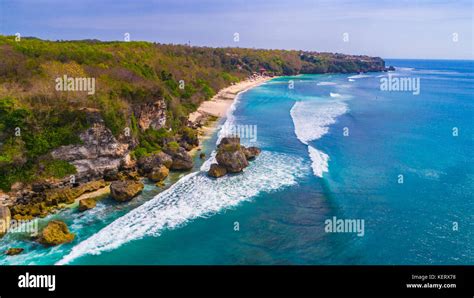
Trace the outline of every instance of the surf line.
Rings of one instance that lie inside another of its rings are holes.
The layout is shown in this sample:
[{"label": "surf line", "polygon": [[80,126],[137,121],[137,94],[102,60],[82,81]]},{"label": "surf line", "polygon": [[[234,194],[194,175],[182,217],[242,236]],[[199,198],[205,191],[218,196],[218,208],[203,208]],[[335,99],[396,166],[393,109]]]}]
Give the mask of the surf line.
[{"label": "surf line", "polygon": [[[308,154],[312,162],[313,175],[323,179],[323,174],[329,171],[329,155],[311,146],[310,142],[318,139],[327,134],[329,130],[329,126],[335,123],[337,117],[347,112],[348,108],[346,103],[335,101],[322,100],[320,101],[296,101],[290,112],[295,129],[295,134],[302,144],[307,145]],[[335,93],[331,93],[333,96]]]}]

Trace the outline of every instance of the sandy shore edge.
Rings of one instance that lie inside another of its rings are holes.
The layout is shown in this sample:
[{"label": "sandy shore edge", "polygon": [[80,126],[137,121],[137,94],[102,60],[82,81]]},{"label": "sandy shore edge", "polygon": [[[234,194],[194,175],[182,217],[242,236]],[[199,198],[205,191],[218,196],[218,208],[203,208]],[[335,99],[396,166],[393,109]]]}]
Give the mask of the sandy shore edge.
[{"label": "sandy shore edge", "polygon": [[[212,136],[212,135],[217,128],[217,123],[219,119],[226,116],[229,109],[239,93],[260,85],[269,80],[270,80],[276,77],[262,76],[257,76],[245,80],[220,90],[211,100],[201,103],[197,110],[189,115],[188,120],[194,125],[198,127],[198,134],[200,146],[204,140],[205,140]],[[190,154],[192,155],[201,149],[198,147],[191,150]]]}]

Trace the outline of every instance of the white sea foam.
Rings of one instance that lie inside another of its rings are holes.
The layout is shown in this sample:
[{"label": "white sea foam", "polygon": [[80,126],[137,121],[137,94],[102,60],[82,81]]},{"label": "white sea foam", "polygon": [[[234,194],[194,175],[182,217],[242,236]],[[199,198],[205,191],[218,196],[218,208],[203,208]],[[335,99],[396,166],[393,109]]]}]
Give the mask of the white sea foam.
[{"label": "white sea foam", "polygon": [[349,78],[348,81],[353,82],[356,80]]},{"label": "white sea foam", "polygon": [[281,188],[296,184],[299,177],[309,170],[308,165],[300,158],[278,153],[263,152],[242,174],[226,176],[219,179],[210,178],[203,172],[190,173],[167,190],[157,195],[156,197],[116,220],[89,238],[76,245],[69,254],[56,264],[66,264],[79,257],[89,254],[97,254],[114,249],[130,241],[139,239],[148,236],[159,236],[164,229],[173,229],[182,225],[193,219],[210,216],[224,209],[230,208],[250,199],[261,193],[274,191]]},{"label": "white sea foam", "polygon": [[431,70],[428,69],[424,70],[415,70],[414,73],[418,74],[422,74],[439,75],[458,75],[463,73],[461,73],[456,71],[438,70]]},{"label": "white sea foam", "polygon": [[328,172],[328,166],[329,156],[325,153],[312,147],[313,146],[308,146],[308,149],[309,155],[312,161],[312,167],[314,175],[322,178],[324,172]]},{"label": "white sea foam", "polygon": [[414,69],[415,68],[403,67],[396,67],[396,70],[401,71],[413,71]]},{"label": "white sea foam", "polygon": [[339,100],[337,101],[312,101],[296,102],[290,112],[295,128],[295,134],[300,141],[308,146],[309,157],[312,161],[312,169],[315,176],[322,178],[324,172],[328,172],[328,166],[329,156],[325,153],[309,145],[309,142],[320,138],[328,132],[330,125],[335,123],[337,117],[347,112],[348,109],[347,104]]},{"label": "white sea foam", "polygon": [[330,97],[336,98],[341,97],[341,94],[337,93],[330,92]]},{"label": "white sea foam", "polygon": [[371,77],[370,75],[360,74],[357,75],[349,76],[348,79],[355,79],[366,78]]},{"label": "white sea foam", "polygon": [[348,110],[347,105],[343,102],[328,102],[306,101],[304,102],[296,102],[290,112],[295,128],[295,133],[297,137],[302,143],[307,144],[311,141],[318,139],[328,132],[328,126],[335,123],[337,117],[343,114]]},{"label": "white sea foam", "polygon": [[389,76],[393,77],[400,76],[403,74],[396,72],[390,72],[388,73],[376,76],[376,78],[380,78],[384,77],[388,78]]},{"label": "white sea foam", "polygon": [[337,86],[340,88],[351,88],[354,86],[351,84],[341,84]]},{"label": "white sea foam", "polygon": [[233,114],[237,107],[237,105],[240,101],[241,94],[247,90],[240,92],[235,98],[233,102],[229,108],[226,114],[226,120],[222,126],[218,133],[218,137],[216,143],[217,144],[219,144],[223,137],[225,137],[225,132],[230,131],[235,122],[235,117]]},{"label": "white sea foam", "polygon": [[210,155],[208,159],[201,165],[200,170],[203,171],[208,171],[210,168],[211,164],[216,163],[217,163],[216,158],[216,150],[213,150]]},{"label": "white sea foam", "polygon": [[323,86],[336,85],[336,83],[334,82],[318,82],[317,85],[319,86]]}]

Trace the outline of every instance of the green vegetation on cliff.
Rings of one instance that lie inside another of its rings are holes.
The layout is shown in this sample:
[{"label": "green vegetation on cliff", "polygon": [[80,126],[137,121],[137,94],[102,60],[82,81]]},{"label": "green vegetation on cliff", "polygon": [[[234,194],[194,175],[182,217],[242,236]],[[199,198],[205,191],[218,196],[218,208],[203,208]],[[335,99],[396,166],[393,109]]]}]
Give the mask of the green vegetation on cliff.
[{"label": "green vegetation on cliff", "polygon": [[[168,45],[145,42],[101,42],[93,40],[83,41],[45,41],[34,38],[24,38],[17,42],[13,36],[0,36],[0,189],[8,191],[14,182],[31,182],[44,177],[64,177],[74,172],[74,167],[66,162],[54,160],[47,154],[59,146],[80,143],[79,134],[92,124],[88,121],[88,112],[99,110],[105,125],[119,138],[126,127],[130,128],[132,136],[137,141],[132,155],[136,158],[162,150],[165,146],[174,147],[184,144],[179,140],[185,140],[187,144],[197,144],[196,132],[187,127],[187,117],[190,112],[195,111],[201,102],[209,99],[220,89],[262,70],[275,75],[290,75],[308,73],[379,71],[384,69],[384,61],[380,58],[311,52],[233,48],[190,47],[183,45]],[[160,128],[148,127],[144,129],[139,127],[139,117],[143,107],[163,100],[166,106],[166,124]],[[96,78],[95,94],[80,91],[61,92],[55,89],[56,79],[65,76],[72,78]]]}]

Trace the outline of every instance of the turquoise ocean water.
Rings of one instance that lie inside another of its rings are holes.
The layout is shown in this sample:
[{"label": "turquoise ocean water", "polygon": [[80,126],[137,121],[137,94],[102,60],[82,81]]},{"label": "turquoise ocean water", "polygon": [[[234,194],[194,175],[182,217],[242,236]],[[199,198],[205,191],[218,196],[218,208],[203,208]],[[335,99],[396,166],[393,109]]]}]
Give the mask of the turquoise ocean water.
[{"label": "turquoise ocean water", "polygon": [[[142,195],[130,203],[117,204],[106,198],[95,209],[79,214],[74,208],[39,221],[41,225],[53,218],[65,220],[77,236],[73,243],[47,249],[28,240],[20,233],[10,233],[0,241],[0,251],[10,247],[25,247],[24,254],[12,257],[0,256],[1,264],[474,264],[474,158],[473,154],[474,86],[474,61],[410,60],[387,60],[387,64],[397,67],[391,78],[420,78],[420,88],[418,96],[409,91],[382,91],[379,86],[388,73],[306,75],[277,78],[241,94],[223,124],[228,125],[256,125],[257,141],[243,138],[243,143],[261,147],[263,152],[243,173],[215,180],[207,177],[205,171],[211,161],[197,162],[195,171],[181,175],[179,181],[161,193],[149,184]],[[364,234],[361,238],[354,233],[325,233],[325,219],[364,219]],[[219,137],[218,131],[204,146],[209,157]]]}]

